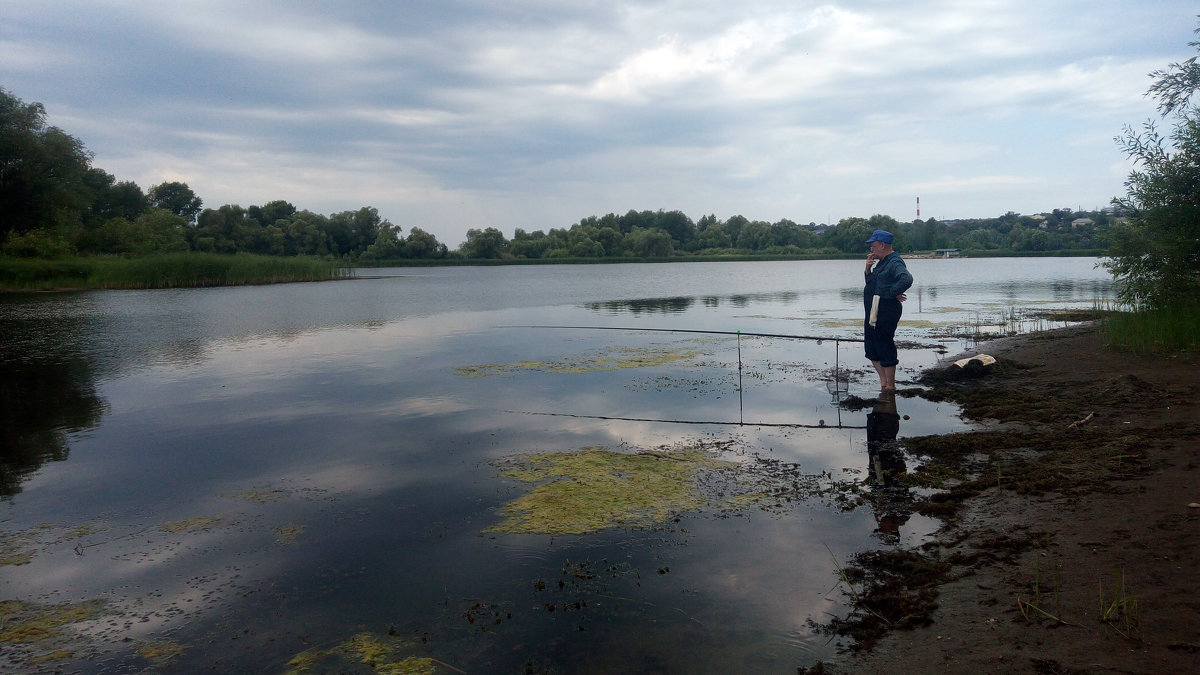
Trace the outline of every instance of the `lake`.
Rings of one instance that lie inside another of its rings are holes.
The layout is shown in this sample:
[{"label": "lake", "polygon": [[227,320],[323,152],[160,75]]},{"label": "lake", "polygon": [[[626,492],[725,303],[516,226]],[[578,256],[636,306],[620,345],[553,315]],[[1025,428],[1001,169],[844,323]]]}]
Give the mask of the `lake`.
[{"label": "lake", "polygon": [[[795,672],[839,648],[812,625],[847,612],[837,567],[858,550],[919,544],[939,522],[890,509],[873,472],[866,427],[878,410],[841,407],[834,378],[848,380],[849,394],[872,398],[879,383],[854,340],[862,325],[861,260],[361,270],[354,280],[237,288],[0,295],[0,389],[3,393],[0,543],[3,662],[14,668],[59,668],[89,673],[176,672],[377,672],[400,663],[442,672]],[[898,335],[902,391],[924,368],[974,347],[974,337],[1061,325],[1040,311],[1091,307],[1112,297],[1109,275],[1088,258],[909,260],[915,278]],[[513,508],[552,483],[583,488],[569,499],[651,495],[630,512],[613,506],[599,525],[574,522],[593,505],[562,501],[543,524]],[[899,438],[968,429],[953,405],[902,395],[896,402]],[[599,475],[566,468],[570,458],[600,461]],[[749,334],[795,335],[826,340],[757,337]]]}]

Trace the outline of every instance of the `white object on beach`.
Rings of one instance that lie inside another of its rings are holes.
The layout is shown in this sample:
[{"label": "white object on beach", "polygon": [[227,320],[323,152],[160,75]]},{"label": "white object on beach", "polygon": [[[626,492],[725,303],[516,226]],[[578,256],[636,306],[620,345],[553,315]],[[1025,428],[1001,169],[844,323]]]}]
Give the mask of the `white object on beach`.
[{"label": "white object on beach", "polygon": [[877,318],[880,300],[880,295],[874,295],[873,297],[869,320],[869,324],[871,327],[875,327],[877,322]]},{"label": "white object on beach", "polygon": [[958,360],[953,364],[963,369],[971,361],[979,361],[984,366],[989,366],[996,363],[996,359],[990,355],[982,354]]}]

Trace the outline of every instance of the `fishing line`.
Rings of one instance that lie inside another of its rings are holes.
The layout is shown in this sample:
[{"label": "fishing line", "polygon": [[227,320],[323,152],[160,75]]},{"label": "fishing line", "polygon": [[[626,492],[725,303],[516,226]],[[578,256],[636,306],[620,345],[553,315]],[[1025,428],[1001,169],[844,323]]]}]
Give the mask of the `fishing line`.
[{"label": "fishing line", "polygon": [[499,326],[499,328],[524,328],[547,329],[582,330],[644,331],[649,332],[661,332],[711,334],[737,336],[743,335],[751,337],[759,337],[810,340],[821,342],[831,340],[836,342],[841,341],[862,343],[865,339],[844,337],[814,336],[783,334],[755,333],[736,331],[722,331],[687,329],[675,329],[636,327],[593,326],[530,325],[512,325],[508,326]]},{"label": "fishing line", "polygon": [[544,416],[552,416],[585,419],[679,424],[702,425],[742,426],[775,427],[823,429],[865,429],[865,426],[841,425],[840,420],[838,425],[818,424],[784,423],[774,423],[756,422],[746,423],[739,421],[708,421],[641,418],[546,412],[513,410],[502,410],[506,413],[511,413]]},{"label": "fishing line", "polygon": [[[743,383],[743,367],[741,349],[741,339],[743,335],[754,337],[786,339],[811,340],[820,343],[830,340],[835,341],[834,392],[840,392],[840,342],[844,341],[848,342],[865,343],[864,339],[858,338],[762,333],[744,333],[740,331],[718,331],[712,330],[606,326],[525,325],[510,325],[497,327],[504,328],[578,330],[601,330],[634,332],[638,331],[695,334],[726,335],[737,336],[738,369],[739,417],[739,425],[744,423]],[[793,426],[824,429],[827,425],[768,425],[760,424],[756,426]],[[633,421],[651,421],[701,424],[710,422],[699,422],[660,420],[629,420]],[[592,417],[596,419],[625,419],[627,418]],[[843,427],[840,423],[840,408],[838,428],[862,428],[860,427]],[[735,424],[731,422],[715,422],[711,424]],[[529,413],[533,414],[554,414],[552,413]]]},{"label": "fishing line", "polygon": [[737,338],[738,368],[738,382],[739,404],[739,423],[744,419],[743,406],[743,392],[742,373],[743,369],[741,351],[741,334],[739,330]]}]

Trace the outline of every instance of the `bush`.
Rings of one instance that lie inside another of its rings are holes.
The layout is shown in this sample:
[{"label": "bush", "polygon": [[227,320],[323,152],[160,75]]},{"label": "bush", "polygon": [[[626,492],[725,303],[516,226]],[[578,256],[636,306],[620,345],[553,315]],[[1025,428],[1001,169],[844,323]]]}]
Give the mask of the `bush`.
[{"label": "bush", "polygon": [[73,253],[71,245],[62,237],[55,233],[42,230],[32,230],[23,234],[12,233],[6,238],[0,251],[5,255],[21,258],[61,259]]}]

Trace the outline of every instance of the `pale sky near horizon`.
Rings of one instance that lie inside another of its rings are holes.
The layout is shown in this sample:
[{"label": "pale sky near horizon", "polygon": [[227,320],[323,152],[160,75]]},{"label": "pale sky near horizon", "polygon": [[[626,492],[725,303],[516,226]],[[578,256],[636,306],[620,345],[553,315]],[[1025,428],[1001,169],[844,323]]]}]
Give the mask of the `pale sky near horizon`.
[{"label": "pale sky near horizon", "polygon": [[917,216],[948,219],[1101,207],[1122,193],[1130,165],[1113,138],[1157,115],[1146,93],[1152,71],[1192,57],[1200,4],[1175,0],[778,1],[586,0],[287,2],[210,1],[192,2],[0,0],[0,86],[23,101],[44,103],[50,121],[84,142],[100,168],[145,188],[169,180],[186,181],[209,207],[283,200],[325,215],[371,205],[400,228],[422,227],[455,248],[470,228],[545,230],[614,211],[676,209],[696,220],[707,214],[809,223],[882,213],[907,222]]}]

